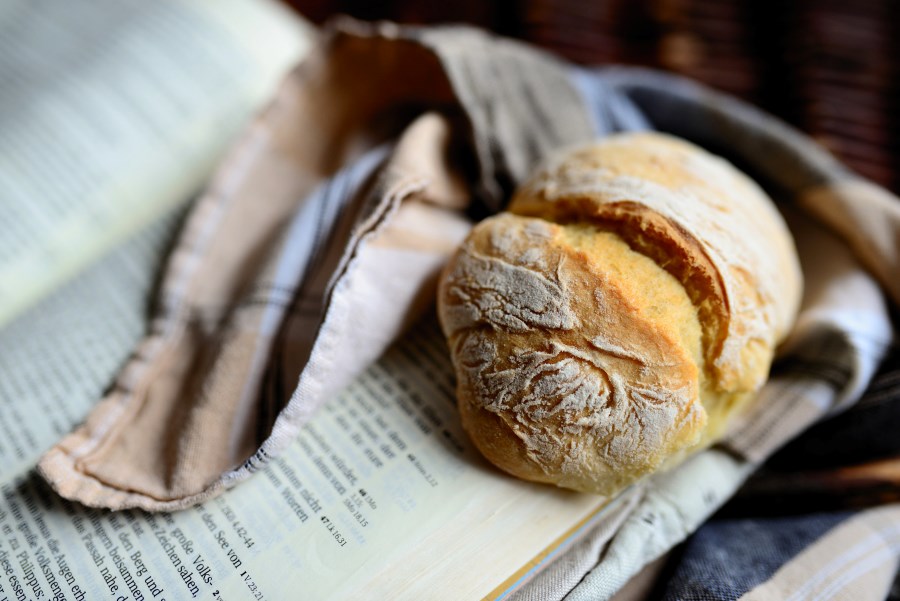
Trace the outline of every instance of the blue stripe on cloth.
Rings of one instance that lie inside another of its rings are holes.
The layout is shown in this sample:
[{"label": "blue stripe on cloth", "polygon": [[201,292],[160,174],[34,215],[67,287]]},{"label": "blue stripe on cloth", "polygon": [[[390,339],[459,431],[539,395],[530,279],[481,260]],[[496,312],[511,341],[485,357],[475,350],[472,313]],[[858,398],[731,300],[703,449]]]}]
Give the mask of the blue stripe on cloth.
[{"label": "blue stripe on cloth", "polygon": [[[339,244],[342,249],[346,240],[335,240],[330,234],[343,209],[352,199],[353,195],[387,158],[390,150],[389,145],[381,145],[370,150],[349,166],[345,167],[313,191],[302,204],[288,226],[283,245],[279,252],[271,287],[277,290],[291,290],[299,292],[310,267],[316,259],[326,251],[325,246]],[[266,308],[260,326],[260,332],[267,336],[272,335],[282,322],[286,308],[284,303],[272,302]]]},{"label": "blue stripe on cloth", "polygon": [[796,439],[788,444],[767,461],[767,466],[778,472],[787,472],[793,470],[828,469],[837,466],[861,464],[870,461],[900,456],[900,399],[900,347],[890,353],[861,399],[845,412],[816,424]]},{"label": "blue stripe on cloth", "polygon": [[854,512],[840,512],[771,519],[748,519],[712,521],[700,528],[686,544],[664,592],[663,601],[732,601],[769,579],[777,570],[835,526],[853,516]]},{"label": "blue stripe on cloth", "polygon": [[653,129],[650,123],[630,98],[619,90],[606,84],[603,79],[591,70],[580,68],[572,68],[570,72],[570,81],[578,91],[587,107],[597,134],[606,135],[618,132],[635,131],[644,131]]},{"label": "blue stripe on cloth", "polygon": [[[235,413],[235,423],[248,422],[251,418],[251,410],[256,409],[256,430],[260,445],[269,434],[275,419],[289,397],[284,380],[290,385],[296,385],[298,373],[291,371],[288,375],[282,372],[285,341],[281,336],[272,339],[285,325],[286,317],[292,309],[311,294],[320,300],[325,291],[307,291],[307,282],[323,256],[332,248],[344,248],[347,240],[335,238],[332,233],[343,211],[352,200],[355,194],[372,176],[389,155],[390,147],[385,144],[370,150],[315,189],[300,205],[286,230],[272,269],[273,273],[256,334],[258,340],[249,370],[245,377],[241,400],[238,406],[244,408],[242,413]],[[248,461],[245,466],[253,472],[261,466]],[[254,395],[260,398],[255,403],[250,400]],[[312,331],[319,326],[307,323]]]}]

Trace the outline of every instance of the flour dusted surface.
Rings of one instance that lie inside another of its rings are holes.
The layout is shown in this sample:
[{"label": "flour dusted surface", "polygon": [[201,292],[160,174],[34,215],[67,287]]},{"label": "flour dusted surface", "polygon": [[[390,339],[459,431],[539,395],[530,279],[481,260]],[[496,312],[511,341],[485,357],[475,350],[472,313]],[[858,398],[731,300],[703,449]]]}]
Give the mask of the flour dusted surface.
[{"label": "flour dusted surface", "polygon": [[636,479],[672,463],[719,434],[729,414],[748,401],[765,378],[774,346],[789,328],[799,297],[799,272],[786,229],[760,189],[726,163],[691,146],[660,136],[646,134],[618,138],[550,160],[517,194],[508,212],[478,224],[444,272],[439,293],[440,314],[457,370],[459,404],[464,425],[483,454],[502,469],[528,479],[611,495]]}]

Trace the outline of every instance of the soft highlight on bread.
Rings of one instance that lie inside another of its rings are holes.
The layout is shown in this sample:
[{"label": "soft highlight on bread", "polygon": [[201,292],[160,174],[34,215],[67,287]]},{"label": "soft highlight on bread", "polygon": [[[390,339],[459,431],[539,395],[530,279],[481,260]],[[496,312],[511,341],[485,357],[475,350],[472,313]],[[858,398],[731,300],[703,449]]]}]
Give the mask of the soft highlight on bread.
[{"label": "soft highlight on bread", "polygon": [[477,225],[442,273],[438,296],[440,321],[448,339],[458,379],[458,402],[463,423],[479,450],[495,465],[518,477],[611,496],[638,478],[670,465],[721,436],[730,418],[747,404],[766,379],[776,346],[790,330],[800,302],[801,276],[793,242],[777,210],[757,185],[728,163],[687,142],[655,133],[620,135],[557,155],[545,163],[517,192],[507,211]]}]

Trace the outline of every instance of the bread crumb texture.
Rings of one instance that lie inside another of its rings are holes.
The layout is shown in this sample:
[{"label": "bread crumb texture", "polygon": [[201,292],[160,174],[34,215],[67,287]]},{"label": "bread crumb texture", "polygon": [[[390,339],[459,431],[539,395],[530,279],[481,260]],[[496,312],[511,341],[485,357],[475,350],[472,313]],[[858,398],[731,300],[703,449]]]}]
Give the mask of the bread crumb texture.
[{"label": "bread crumb texture", "polygon": [[633,134],[614,137],[552,157],[520,188],[507,211],[478,224],[444,270],[439,287],[439,313],[456,369],[460,412],[465,427],[481,452],[498,467],[522,478],[611,496],[637,479],[672,464],[721,435],[730,417],[748,402],[766,378],[776,345],[789,329],[798,308],[801,284],[799,266],[787,228],[769,199],[752,181],[726,162],[686,142],[658,134]]}]

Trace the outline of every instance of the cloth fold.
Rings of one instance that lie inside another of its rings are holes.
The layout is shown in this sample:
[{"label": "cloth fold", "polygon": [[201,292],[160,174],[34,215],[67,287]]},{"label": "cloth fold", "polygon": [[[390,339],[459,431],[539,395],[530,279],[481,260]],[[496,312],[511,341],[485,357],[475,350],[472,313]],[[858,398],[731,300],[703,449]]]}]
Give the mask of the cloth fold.
[{"label": "cloth fold", "polygon": [[540,159],[562,147],[616,131],[652,128],[682,136],[736,161],[797,214],[790,221],[804,260],[807,289],[799,325],[754,409],[735,424],[724,441],[669,472],[649,478],[628,492],[638,500],[620,525],[598,524],[572,552],[588,555],[557,560],[509,598],[606,599],[642,568],[693,532],[775,450],[818,419],[852,405],[868,383],[892,337],[887,306],[871,274],[900,303],[900,203],[887,192],[853,175],[805,136],[750,106],[682,79],[636,69],[577,70],[527,46],[461,27],[430,29],[341,21],[324,33],[318,49],[285,82],[275,100],[243,137],[191,214],[167,267],[150,331],[120,375],[114,390],[96,407],[85,424],[50,450],[39,465],[42,474],[60,494],[92,506],[173,510],[195,504],[249,477],[284,449],[308,417],[373,361],[431,299],[437,271],[471,225],[465,214],[499,211],[508,193]]},{"label": "cloth fold", "polygon": [[[287,79],[272,104],[245,134],[191,214],[167,268],[151,330],[120,375],[116,389],[99,404],[84,425],[48,451],[38,469],[61,494],[91,506],[169,510],[190,506],[248,477],[286,447],[304,421],[380,355],[430,297],[436,272],[470,227],[461,210],[476,192],[487,207],[497,207],[512,182],[553,148],[590,136],[589,119],[561,64],[539,51],[466,28],[398,30],[393,24],[366,25],[343,19],[323,35],[319,48]],[[395,146],[370,182],[364,174],[375,170],[374,148],[393,140]],[[510,81],[495,90],[483,84],[503,72]],[[549,119],[557,101],[569,117]],[[296,241],[316,231],[318,240]],[[511,119],[508,108],[519,107]]]}]

